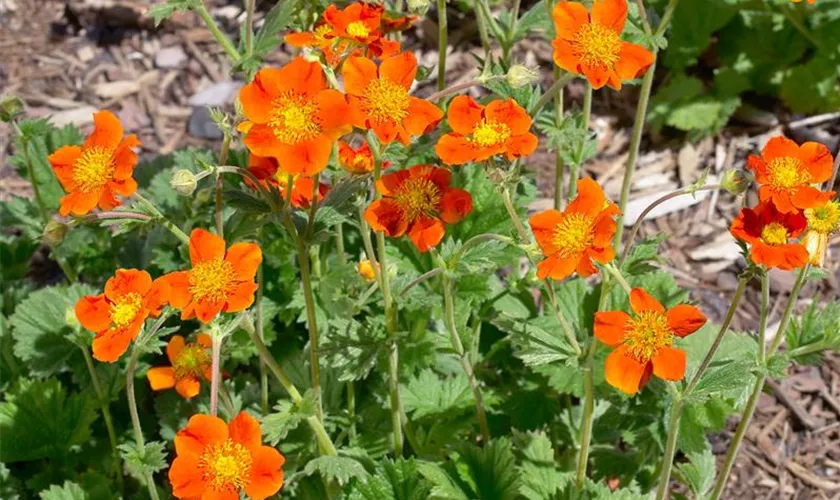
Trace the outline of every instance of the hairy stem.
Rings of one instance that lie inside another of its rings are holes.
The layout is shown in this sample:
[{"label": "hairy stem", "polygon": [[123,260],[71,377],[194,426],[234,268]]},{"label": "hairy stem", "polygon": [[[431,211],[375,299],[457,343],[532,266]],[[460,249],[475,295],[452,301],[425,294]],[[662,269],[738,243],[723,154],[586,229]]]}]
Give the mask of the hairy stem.
[{"label": "hairy stem", "polygon": [[210,414],[213,416],[217,416],[218,412],[218,399],[220,376],[220,357],[222,338],[217,332],[211,337],[211,385]]},{"label": "hairy stem", "polygon": [[566,73],[555,79],[553,84],[540,98],[531,109],[527,110],[532,117],[538,112],[559,92],[571,81],[577,76],[572,73]]},{"label": "hairy stem", "polygon": [[677,398],[674,401],[671,411],[665,448],[662,468],[656,493],[655,500],[663,500],[667,494],[674,457],[676,449],[682,405],[681,399]]},{"label": "hairy stem", "polygon": [[[559,150],[555,152],[555,186],[554,207],[557,211],[561,209],[563,197],[563,189],[564,181],[563,176],[565,168],[565,162]],[[563,123],[564,107],[564,88],[560,88],[557,92],[554,100],[555,104],[555,126],[559,127]],[[560,76],[560,68],[555,66],[554,71],[554,79],[557,80]],[[550,17],[552,12],[551,6],[553,2],[551,0],[547,0],[546,4],[549,12]]]},{"label": "hairy stem", "polygon": [[448,27],[446,5],[446,0],[437,0],[438,20],[438,35],[439,55],[437,81],[437,86],[438,92],[442,91],[445,87],[446,71],[446,59]]},{"label": "hairy stem", "polygon": [[246,14],[244,30],[245,32],[244,41],[246,56],[251,56],[253,53],[253,21],[255,6],[255,0],[245,0],[245,6]]},{"label": "hairy stem", "polygon": [[[256,318],[255,323],[256,333],[259,338],[264,341],[263,306],[263,300],[264,274],[262,262],[258,268],[257,277],[257,283],[258,287],[255,300],[255,310]],[[268,401],[269,395],[267,367],[265,362],[261,357],[260,362],[260,380],[261,408],[263,416],[268,414]],[[262,234],[260,230],[260,241]]]},{"label": "hairy stem", "polygon": [[[587,470],[592,431],[594,420],[594,378],[592,356],[588,354],[583,368],[584,382],[584,397],[583,412],[580,433],[580,446],[576,470],[576,486],[579,491],[583,488]],[[595,346],[593,340],[593,344],[588,351],[594,352]]]},{"label": "hairy stem", "polygon": [[189,237],[179,228],[161,213],[153,203],[144,197],[139,192],[135,192],[133,196],[137,201],[153,214],[153,218],[157,220],[184,244],[189,245]]},{"label": "hairy stem", "polygon": [[[591,112],[593,92],[592,85],[587,81],[585,86],[585,90],[582,113],[582,117],[584,129],[588,133],[590,128]],[[570,165],[570,169],[568,189],[568,193],[567,197],[569,202],[577,196],[577,182],[580,175],[579,173],[582,166],[576,162]]]},{"label": "hairy stem", "polygon": [[[134,383],[135,373],[139,355],[141,351],[135,343],[128,363],[126,375],[126,388],[130,415],[136,443],[138,451],[142,453],[145,449],[145,442],[139,419],[134,388]],[[152,500],[159,500],[159,496],[151,473],[146,473],[145,478],[147,487]],[[158,324],[163,324],[160,320]]]},{"label": "hairy stem", "polygon": [[240,62],[241,56],[238,51],[230,40],[221,30],[214,20],[204,4],[203,0],[199,0],[194,7],[196,12],[202,19],[213,36],[223,48],[233,62],[236,63]]},{"label": "hairy stem", "polygon": [[800,291],[805,282],[805,279],[810,268],[810,264],[806,264],[800,271],[797,276],[796,280],[790,294],[788,302],[781,318],[780,323],[773,341],[767,355],[768,358],[773,356],[776,352],[785,338],[788,325],[790,321],[794,307]]}]

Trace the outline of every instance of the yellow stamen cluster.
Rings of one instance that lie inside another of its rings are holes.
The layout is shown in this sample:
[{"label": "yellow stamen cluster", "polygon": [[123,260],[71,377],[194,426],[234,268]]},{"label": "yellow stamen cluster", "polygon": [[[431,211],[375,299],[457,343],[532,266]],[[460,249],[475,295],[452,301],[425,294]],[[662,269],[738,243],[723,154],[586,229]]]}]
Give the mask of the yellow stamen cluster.
[{"label": "yellow stamen cluster", "polygon": [[198,344],[188,344],[179,352],[172,362],[172,366],[175,372],[176,379],[181,379],[189,376],[199,378],[211,364],[211,358],[206,348]]},{"label": "yellow stamen cluster", "polygon": [[389,122],[393,123],[402,121],[408,114],[408,109],[410,102],[408,91],[402,86],[384,78],[379,78],[371,81],[364,91],[362,106],[366,113],[370,116],[373,121],[380,122]]},{"label": "yellow stamen cluster", "polygon": [[134,321],[142,306],[142,299],[141,295],[135,292],[131,292],[117,299],[110,307],[110,314],[112,323],[119,328],[127,326]]},{"label": "yellow stamen cluster", "polygon": [[511,135],[511,130],[506,124],[491,120],[482,119],[473,131],[471,141],[478,146],[483,148],[496,146],[506,141]]},{"label": "yellow stamen cluster", "polygon": [[618,56],[621,49],[621,42],[618,33],[595,22],[582,25],[575,35],[572,44],[573,54],[581,60],[585,65],[612,68],[618,60]]},{"label": "yellow stamen cluster", "polygon": [[237,492],[248,485],[250,481],[250,473],[253,460],[249,451],[242,445],[229,439],[222,443],[209,445],[199,459],[199,465],[204,479],[212,489],[218,492]]},{"label": "yellow stamen cluster", "polygon": [[807,169],[803,168],[802,162],[799,159],[791,157],[776,158],[769,162],[767,172],[769,183],[775,189],[791,191],[794,188],[810,182],[811,177]]},{"label": "yellow stamen cluster", "polygon": [[268,124],[280,142],[293,145],[316,137],[321,131],[321,127],[317,119],[318,106],[314,101],[305,97],[289,92],[273,100]]},{"label": "yellow stamen cluster", "polygon": [[313,36],[315,40],[318,44],[326,44],[330,39],[333,32],[332,27],[328,24],[324,24],[317,27],[313,32]]},{"label": "yellow stamen cluster", "polygon": [[592,246],[594,239],[594,235],[593,220],[582,213],[573,213],[564,215],[562,220],[556,227],[554,231],[553,241],[554,245],[558,248],[562,256],[566,257],[579,254],[588,247]]},{"label": "yellow stamen cluster", "polygon": [[220,259],[198,263],[191,271],[189,279],[190,285],[190,290],[195,300],[221,301],[226,299],[227,295],[231,292],[236,280],[235,270],[232,263]]},{"label": "yellow stamen cluster", "polygon": [[368,28],[363,22],[359,21],[356,21],[349,23],[346,29],[347,34],[355,38],[364,38],[369,36],[370,32]]},{"label": "yellow stamen cluster", "polygon": [[768,245],[782,245],[788,243],[788,231],[786,227],[777,222],[773,222],[763,227],[761,233],[761,240]]},{"label": "yellow stamen cluster", "polygon": [[673,332],[669,326],[665,314],[657,311],[643,311],[630,321],[625,332],[624,343],[632,357],[639,361],[644,363],[650,360],[662,347],[671,346],[673,342]]},{"label": "yellow stamen cluster", "polygon": [[410,178],[404,182],[394,197],[396,203],[400,206],[404,218],[409,221],[413,221],[420,216],[433,216],[437,214],[442,196],[441,190],[429,179],[420,177],[422,178]]},{"label": "yellow stamen cluster", "polygon": [[77,186],[79,191],[87,193],[101,189],[106,183],[112,180],[115,168],[113,158],[113,151],[97,146],[86,148],[75,162],[72,177],[74,182]]},{"label": "yellow stamen cluster", "polygon": [[806,209],[804,213],[808,223],[808,229],[823,234],[830,234],[840,229],[840,201],[832,200],[819,207],[810,209]]},{"label": "yellow stamen cluster", "polygon": [[350,165],[352,170],[358,172],[369,172],[373,171],[374,167],[371,157],[367,155],[361,154],[355,154]]}]

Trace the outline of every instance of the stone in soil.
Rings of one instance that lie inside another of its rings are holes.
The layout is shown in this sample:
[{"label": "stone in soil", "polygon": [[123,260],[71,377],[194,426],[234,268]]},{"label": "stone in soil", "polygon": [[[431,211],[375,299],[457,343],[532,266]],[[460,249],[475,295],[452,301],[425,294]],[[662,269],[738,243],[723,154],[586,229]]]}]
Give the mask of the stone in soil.
[{"label": "stone in soil", "polygon": [[218,107],[232,102],[242,84],[231,80],[224,80],[214,84],[195,94],[190,98],[189,103],[192,106],[213,106]]},{"label": "stone in soil", "polygon": [[179,45],[173,46],[160,49],[155,56],[155,64],[158,68],[162,68],[166,69],[182,67],[187,61],[188,57],[183,48]]}]

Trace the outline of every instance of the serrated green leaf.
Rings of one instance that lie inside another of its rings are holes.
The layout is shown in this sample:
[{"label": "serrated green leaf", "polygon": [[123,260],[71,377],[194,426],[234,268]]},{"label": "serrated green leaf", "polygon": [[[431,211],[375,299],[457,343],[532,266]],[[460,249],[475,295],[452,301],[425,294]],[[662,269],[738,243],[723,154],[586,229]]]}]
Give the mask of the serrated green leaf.
[{"label": "serrated green leaf", "polygon": [[376,464],[376,474],[355,485],[349,497],[350,500],[427,500],[430,487],[418,473],[417,465],[413,459],[400,459],[396,461],[385,459]]},{"label": "serrated green leaf", "polygon": [[53,485],[47,490],[42,491],[38,494],[41,500],[89,500],[88,496],[81,486],[76,483],[68,481],[65,481],[62,486],[57,485]]},{"label": "serrated green leaf", "polygon": [[187,11],[193,6],[193,0],[167,0],[163,3],[154,5],[149,8],[147,15],[153,18],[155,26],[159,26],[162,21],[172,16],[177,11]]},{"label": "serrated green leaf", "polygon": [[556,491],[565,485],[565,476],[555,467],[556,461],[551,441],[545,433],[540,432],[526,434],[528,441],[523,450],[523,457],[522,462],[517,468],[520,478],[519,493],[530,500],[540,500],[552,497]]},{"label": "serrated green leaf", "polygon": [[143,448],[139,448],[136,443],[128,443],[120,445],[119,447],[125,466],[125,470],[134,477],[140,481],[145,481],[147,476],[168,467],[166,458],[165,443],[158,441],[147,442]]},{"label": "serrated green leaf", "polygon": [[334,480],[340,484],[345,485],[353,478],[358,478],[363,479],[369,476],[363,465],[353,458],[341,456],[321,456],[309,461],[304,468],[304,474],[311,475],[318,472],[325,478],[329,480]]},{"label": "serrated green leaf", "polygon": [[293,16],[298,10],[298,0],[286,0],[281,2],[277,2],[265,16],[263,24],[254,37],[253,46],[253,50],[254,54],[261,57],[274,49],[280,45],[281,41],[279,37],[280,32],[290,25]]},{"label": "serrated green leaf", "polygon": [[262,433],[267,443],[275,445],[286,437],[289,432],[293,430],[304,420],[316,414],[316,405],[313,393],[311,390],[305,393],[300,404],[294,404],[290,401],[282,401],[274,407],[275,412],[263,417],[262,422]]},{"label": "serrated green leaf", "polygon": [[689,397],[691,402],[701,402],[716,394],[722,394],[731,391],[743,390],[744,381],[749,379],[752,370],[756,368],[756,364],[754,360],[738,360],[726,362],[720,366],[710,367],[704,374]]},{"label": "serrated green leaf", "polygon": [[430,369],[426,369],[402,386],[401,393],[405,411],[412,413],[414,418],[418,419],[429,416],[452,416],[472,407],[473,403],[471,390],[466,376],[460,371],[450,377],[440,377]]},{"label": "serrated green leaf", "polygon": [[696,498],[703,498],[711,489],[714,485],[716,476],[716,463],[715,458],[711,451],[707,449],[700,453],[688,453],[689,462],[677,465],[676,471],[676,475],[694,494]]}]

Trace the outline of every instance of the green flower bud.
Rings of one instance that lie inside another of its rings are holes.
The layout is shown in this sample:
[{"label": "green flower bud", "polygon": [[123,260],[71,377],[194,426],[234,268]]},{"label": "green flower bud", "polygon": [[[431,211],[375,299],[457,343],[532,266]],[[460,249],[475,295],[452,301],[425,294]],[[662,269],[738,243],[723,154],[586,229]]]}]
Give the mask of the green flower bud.
[{"label": "green flower bud", "polygon": [[749,187],[752,181],[751,176],[743,170],[731,169],[730,170],[725,171],[721,182],[721,186],[730,193],[737,195],[744,193]]},{"label": "green flower bud", "polygon": [[62,243],[68,230],[68,225],[55,221],[49,221],[47,224],[42,234],[42,239],[43,243],[51,247],[54,247]]},{"label": "green flower bud", "polygon": [[173,189],[179,194],[183,196],[191,196],[195,190],[197,185],[197,180],[195,174],[186,169],[181,169],[174,173],[170,183]]},{"label": "green flower bud", "polygon": [[429,9],[431,4],[430,0],[407,0],[408,11],[414,14],[421,16],[425,15]]},{"label": "green flower bud", "polygon": [[16,96],[5,96],[0,99],[0,121],[6,122],[10,122],[15,119],[18,115],[22,114],[24,109],[24,104],[22,100]]},{"label": "green flower bud", "polygon": [[524,65],[518,64],[512,66],[507,73],[505,78],[508,84],[514,89],[518,89],[537,82],[539,80],[540,76],[539,72]]}]

